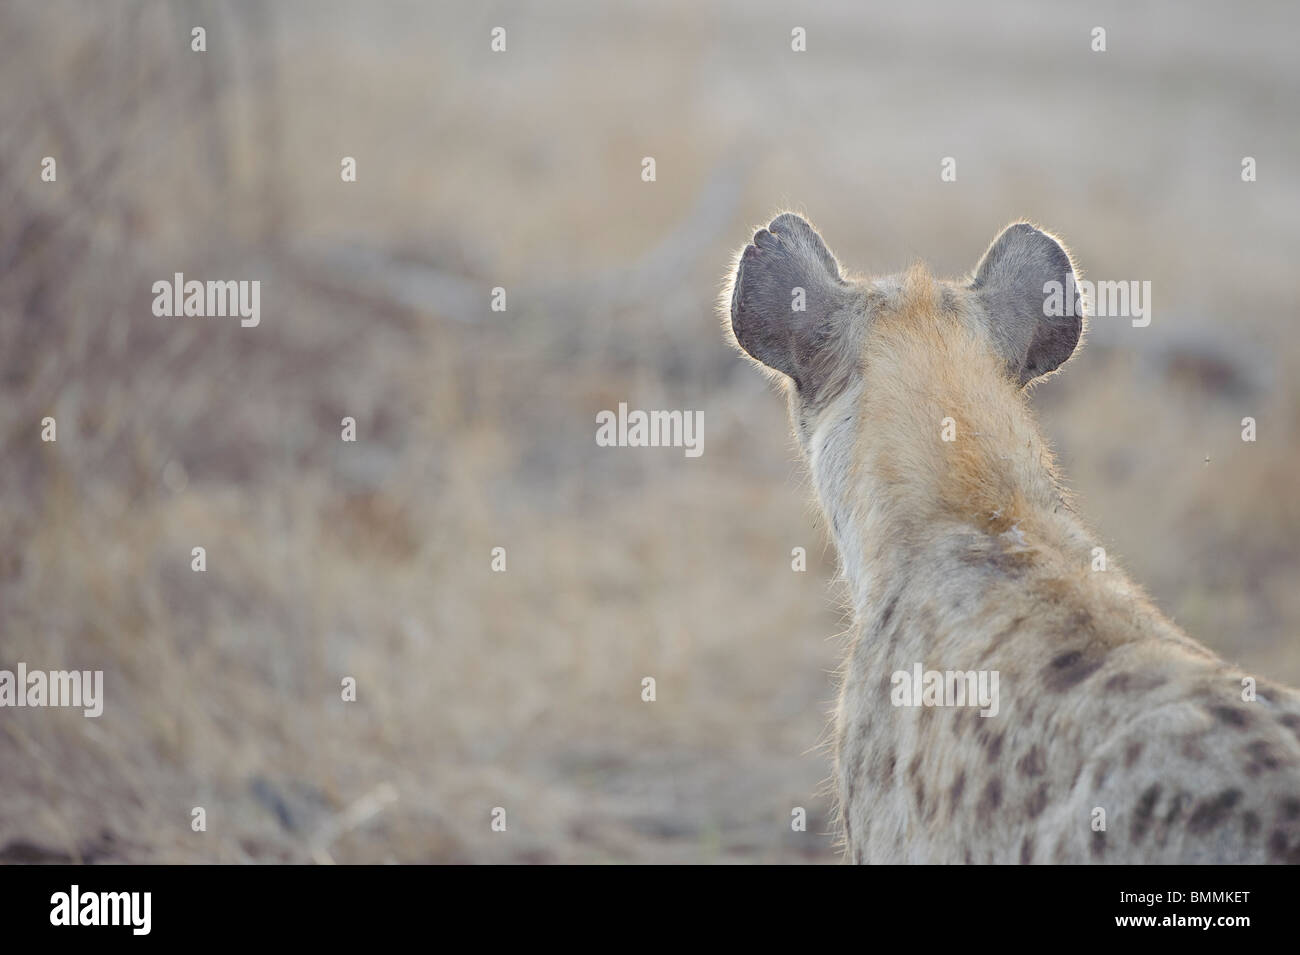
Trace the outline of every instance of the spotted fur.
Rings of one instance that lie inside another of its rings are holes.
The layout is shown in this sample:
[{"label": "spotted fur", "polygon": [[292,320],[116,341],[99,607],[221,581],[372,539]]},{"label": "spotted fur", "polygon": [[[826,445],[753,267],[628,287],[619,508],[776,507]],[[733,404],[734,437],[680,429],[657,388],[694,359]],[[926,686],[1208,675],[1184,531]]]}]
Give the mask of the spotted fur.
[{"label": "spotted fur", "polygon": [[[1060,241],[1027,223],[1013,224],[995,240],[969,278],[939,282],[919,265],[900,276],[871,280],[846,277],[817,232],[802,218],[787,212],[773,220],[740,254],[724,295],[729,330],[742,350],[773,372],[788,394],[791,419],[840,558],[855,618],[833,725],[834,770],[846,859],[864,862],[1300,862],[1300,693],[1272,685],[1245,703],[1242,672],[1218,658],[1166,619],[1119,569],[1092,570],[1094,538],[1076,513],[1027,404],[1025,386],[1058,369],[1074,352],[1083,333],[1083,302],[1060,318],[1044,315],[1044,284],[1072,276],[1075,265]],[[935,670],[998,671],[1001,711],[986,719],[971,708],[893,706],[890,675],[918,663]],[[955,427],[955,440],[942,440],[945,418]],[[802,288],[805,311],[791,309]]]}]

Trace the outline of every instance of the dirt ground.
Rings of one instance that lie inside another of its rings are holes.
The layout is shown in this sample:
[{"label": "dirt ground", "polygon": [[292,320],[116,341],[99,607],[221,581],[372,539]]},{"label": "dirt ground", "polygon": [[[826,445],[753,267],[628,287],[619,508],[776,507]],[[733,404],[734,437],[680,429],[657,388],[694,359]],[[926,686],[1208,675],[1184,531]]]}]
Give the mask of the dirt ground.
[{"label": "dirt ground", "polygon": [[[1028,216],[1065,238],[1090,278],[1152,282],[1152,324],[1097,319],[1082,353],[1033,398],[1069,482],[1109,550],[1191,634],[1259,675],[1299,684],[1300,378],[1294,261],[1300,246],[1300,139],[1294,5],[1100,4],[1079,11],[1035,3],[819,4],[805,15],[777,3],[107,3],[54,1],[0,4],[0,668],[104,670],[103,716],[58,709],[0,709],[0,861],[203,862],[836,862],[823,742],[843,630],[832,552],[812,505],[779,397],[723,342],[714,303],[732,252],[779,207],[804,210],[848,266],[886,273],[923,257],[939,275],[965,273],[1005,222]],[[154,316],[151,285],[174,275],[261,281],[261,323]],[[619,406],[703,411],[705,453],[596,446],[595,415]],[[341,181],[342,157],[357,159],[357,182]],[[956,158],[957,181],[940,181],[942,158]],[[57,158],[57,181],[41,182],[44,156]],[[1257,159],[1258,181],[1241,181],[1244,156]],[[1257,419],[1257,441],[1240,440],[1244,416]],[[192,27],[206,28],[206,52],[191,51]],[[340,440],[342,418],[355,418],[358,441]],[[791,831],[793,808],[807,809],[807,832]],[[1089,49],[1097,25],[1107,29],[1107,52]],[[807,549],[807,572],[791,571],[794,547]],[[40,440],[44,417],[57,420],[57,442]],[[506,51],[489,49],[494,26],[506,28]],[[206,572],[191,570],[193,547],[206,548]]]}]

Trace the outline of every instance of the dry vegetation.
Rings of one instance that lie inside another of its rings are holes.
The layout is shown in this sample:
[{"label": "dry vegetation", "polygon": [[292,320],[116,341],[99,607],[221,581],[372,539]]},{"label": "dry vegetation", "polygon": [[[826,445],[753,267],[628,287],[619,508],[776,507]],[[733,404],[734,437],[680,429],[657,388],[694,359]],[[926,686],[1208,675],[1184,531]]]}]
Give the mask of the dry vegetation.
[{"label": "dry vegetation", "polygon": [[[1300,683],[1296,473],[1300,396],[1293,261],[1300,236],[1300,133],[1282,114],[1300,92],[1285,5],[1250,15],[1180,3],[1176,16],[1103,10],[1113,51],[1089,54],[1086,23],[1013,2],[995,19],[959,3],[904,13],[833,4],[805,17],[810,53],[789,53],[790,16],[775,4],[546,5],[49,3],[0,6],[0,667],[104,669],[108,702],[98,721],[60,710],[0,710],[0,861],[834,861],[819,750],[840,631],[829,552],[809,506],[778,398],[721,342],[712,303],[730,251],[779,203],[798,202],[848,263],[888,271],[924,255],[940,273],[965,271],[1005,220],[1027,215],[1064,234],[1092,278],[1151,279],[1156,317],[1148,329],[1097,322],[1085,354],[1034,397],[1083,505],[1114,552],[1191,633],[1260,674]],[[173,274],[262,280],[262,324],[153,317],[149,286]],[[705,454],[595,447],[594,414],[617,405],[704,410]],[[959,182],[938,183],[939,157],[958,157]],[[488,52],[488,30],[508,26],[508,54]],[[1258,157],[1260,182],[1239,182],[1240,156]],[[207,25],[208,53],[189,52],[189,28]],[[360,182],[338,181],[343,155],[358,157]],[[809,807],[809,833],[789,831],[794,805]],[[491,807],[508,808],[510,832],[489,831]],[[58,157],[58,183],[38,181],[44,155]],[[809,573],[789,571],[793,546],[809,549]],[[1257,444],[1238,440],[1243,415],[1259,420]],[[489,290],[507,287],[509,311],[489,312]],[[657,157],[658,182],[639,181],[641,156]],[[508,548],[508,573],[489,572],[493,546]],[[360,441],[339,441],[342,416],[357,418]],[[58,419],[58,443],[39,442],[43,416]],[[340,701],[342,676],[358,679],[359,702]],[[658,702],[640,702],[642,676],[657,677]],[[190,831],[191,807],[207,808],[208,832]],[[190,548],[202,544],[209,570],[190,571]]]}]

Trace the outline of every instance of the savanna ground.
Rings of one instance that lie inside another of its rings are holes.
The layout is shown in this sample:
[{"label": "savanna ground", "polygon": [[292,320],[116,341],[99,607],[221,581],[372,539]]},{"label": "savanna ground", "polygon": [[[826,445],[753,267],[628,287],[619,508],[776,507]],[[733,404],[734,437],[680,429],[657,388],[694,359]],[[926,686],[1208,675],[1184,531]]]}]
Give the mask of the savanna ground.
[{"label": "savanna ground", "polygon": [[[104,716],[57,710],[0,710],[0,861],[834,861],[822,737],[842,631],[829,548],[809,502],[780,399],[722,340],[713,304],[732,251],[779,206],[802,208],[850,268],[892,272],[923,256],[940,275],[967,271],[1002,224],[1024,215],[1063,235],[1091,278],[1152,281],[1152,325],[1098,319],[1082,354],[1032,397],[1072,486],[1109,549],[1189,632],[1252,671],[1297,684],[1300,375],[1294,272],[1300,241],[1300,131],[1291,120],[1300,87],[1288,4],[1048,7],[829,3],[796,14],[775,3],[92,3],[56,2],[0,5],[0,667],[105,670]],[[705,454],[595,446],[595,413],[618,406],[703,410]],[[262,280],[262,323],[153,317],[151,284],[172,277]],[[359,182],[340,182],[340,157],[357,157]],[[790,52],[791,27],[807,28],[808,53]],[[809,809],[808,833],[790,831],[793,806]],[[507,53],[490,53],[489,31],[507,27]],[[791,572],[791,548],[808,549],[808,573]],[[1089,51],[1095,25],[1108,28],[1108,52]],[[490,572],[491,548],[506,547],[508,572]],[[943,156],[957,158],[957,182],[939,182]],[[507,808],[508,833],[489,830],[494,806]],[[359,441],[340,441],[342,417],[356,417]],[[194,25],[207,28],[207,53],[189,50]],[[57,157],[57,183],[38,178],[45,155]],[[1245,155],[1257,158],[1259,182],[1240,181]],[[507,312],[488,309],[494,286],[508,289]],[[357,678],[358,702],[340,700],[342,677]],[[656,157],[657,182],[641,182],[641,157]],[[57,443],[39,441],[45,415],[57,419]],[[657,678],[657,702],[641,702],[642,677]],[[207,809],[207,832],[190,831],[192,807]],[[1258,420],[1258,441],[1239,440],[1245,415]],[[207,572],[189,569],[195,545],[207,548]]]}]

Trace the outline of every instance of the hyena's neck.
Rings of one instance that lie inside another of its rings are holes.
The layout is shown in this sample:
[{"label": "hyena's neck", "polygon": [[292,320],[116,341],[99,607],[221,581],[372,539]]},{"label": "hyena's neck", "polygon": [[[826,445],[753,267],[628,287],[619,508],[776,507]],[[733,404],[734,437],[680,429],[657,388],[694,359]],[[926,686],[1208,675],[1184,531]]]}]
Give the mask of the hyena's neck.
[{"label": "hyena's neck", "polygon": [[877,328],[863,358],[862,381],[829,405],[807,446],[816,488],[831,527],[859,619],[900,579],[917,572],[974,576],[974,567],[1048,559],[1086,566],[1093,542],[1070,508],[1053,471],[1051,455],[1017,388],[1003,377],[987,350],[960,322],[931,320],[928,324]]}]

